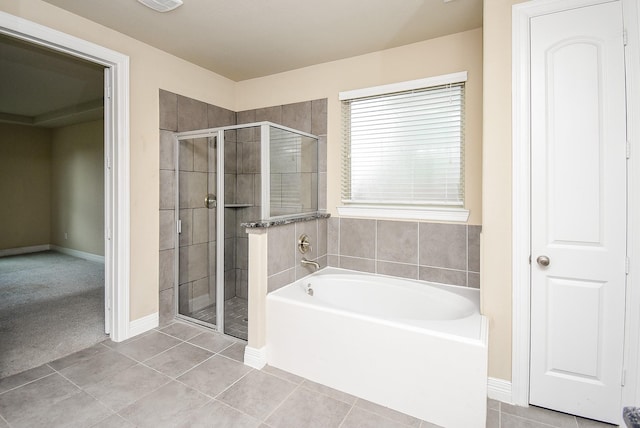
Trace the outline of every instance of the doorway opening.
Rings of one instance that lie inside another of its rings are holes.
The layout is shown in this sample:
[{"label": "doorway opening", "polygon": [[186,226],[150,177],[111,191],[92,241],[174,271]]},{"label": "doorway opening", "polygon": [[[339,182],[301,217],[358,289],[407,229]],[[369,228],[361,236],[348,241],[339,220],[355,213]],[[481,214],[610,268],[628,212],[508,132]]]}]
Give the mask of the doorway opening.
[{"label": "doorway opening", "polygon": [[[0,35],[16,42],[30,44],[56,53],[91,65],[96,70],[101,70],[101,81],[102,101],[98,107],[95,100],[88,100],[82,107],[69,110],[62,109],[52,116],[42,115],[37,118],[21,118],[33,122],[37,121],[56,120],[57,116],[72,116],[80,111],[100,110],[104,120],[99,120],[102,147],[99,171],[102,179],[102,225],[100,232],[102,253],[97,262],[104,260],[103,275],[102,310],[103,330],[113,341],[122,341],[129,337],[129,159],[129,116],[128,112],[129,60],[127,56],[41,25],[5,13],[0,11]],[[61,230],[62,240],[72,241],[75,235],[68,230]],[[73,256],[92,254],[98,252],[86,247],[78,253],[66,254]],[[20,119],[19,115],[3,115],[2,119]],[[60,168],[64,172],[68,172],[68,168]]]}]

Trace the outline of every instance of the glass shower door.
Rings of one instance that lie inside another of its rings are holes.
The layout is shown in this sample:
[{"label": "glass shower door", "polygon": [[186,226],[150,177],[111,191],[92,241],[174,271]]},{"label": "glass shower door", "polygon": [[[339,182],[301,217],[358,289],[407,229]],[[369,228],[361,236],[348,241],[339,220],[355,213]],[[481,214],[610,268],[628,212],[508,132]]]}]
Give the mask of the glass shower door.
[{"label": "glass shower door", "polygon": [[178,140],[176,153],[177,175],[177,196],[176,213],[177,221],[178,274],[177,309],[178,315],[187,317],[195,321],[209,325],[216,326],[216,289],[216,225],[217,219],[216,136],[184,139]]}]

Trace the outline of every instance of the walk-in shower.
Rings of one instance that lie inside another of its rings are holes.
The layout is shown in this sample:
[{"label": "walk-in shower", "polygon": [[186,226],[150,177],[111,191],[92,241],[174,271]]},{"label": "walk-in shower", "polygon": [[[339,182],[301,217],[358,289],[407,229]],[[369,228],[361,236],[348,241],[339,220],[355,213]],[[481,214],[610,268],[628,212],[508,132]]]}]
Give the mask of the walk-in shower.
[{"label": "walk-in shower", "polygon": [[175,254],[176,313],[178,317],[209,326],[223,333],[247,340],[248,276],[248,239],[242,223],[261,221],[316,212],[318,208],[318,138],[313,135],[269,122],[246,124],[184,132],[175,134],[176,231]]}]

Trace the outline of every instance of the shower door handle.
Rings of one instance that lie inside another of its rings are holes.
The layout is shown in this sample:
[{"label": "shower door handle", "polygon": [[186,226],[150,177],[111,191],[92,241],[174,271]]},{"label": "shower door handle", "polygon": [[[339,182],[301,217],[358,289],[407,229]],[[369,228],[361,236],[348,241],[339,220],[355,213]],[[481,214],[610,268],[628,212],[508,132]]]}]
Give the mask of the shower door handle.
[{"label": "shower door handle", "polygon": [[207,194],[205,198],[205,207],[209,208],[210,209],[215,208],[217,205],[216,196],[212,194]]}]

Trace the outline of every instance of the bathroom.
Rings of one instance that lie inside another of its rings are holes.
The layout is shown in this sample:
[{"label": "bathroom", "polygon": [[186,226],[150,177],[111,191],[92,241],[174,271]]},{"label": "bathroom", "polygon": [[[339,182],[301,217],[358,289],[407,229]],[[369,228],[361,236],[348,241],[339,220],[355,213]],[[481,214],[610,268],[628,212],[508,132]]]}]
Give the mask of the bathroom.
[{"label": "bathroom", "polygon": [[[261,211],[261,196],[259,143],[241,143],[240,133],[255,132],[251,129],[233,129],[233,137],[225,139],[225,210],[224,281],[225,321],[220,331],[243,340],[249,340],[249,346],[245,352],[245,363],[251,365],[251,358],[256,359],[256,368],[264,357],[252,345],[265,327],[266,321],[253,319],[248,309],[249,247],[255,233],[263,233],[268,239],[266,265],[266,291],[271,292],[314,272],[313,266],[300,264],[303,258],[317,262],[320,268],[329,266],[358,271],[447,284],[478,289],[480,280],[480,225],[384,219],[363,219],[326,215],[327,163],[327,135],[328,99],[319,99],[235,112],[167,91],[160,90],[160,291],[160,326],[171,322],[176,316],[219,329],[215,316],[203,316],[200,308],[188,308],[199,296],[183,294],[186,286],[190,287],[186,293],[197,293],[196,281],[190,285],[178,278],[179,290],[175,290],[176,277],[189,276],[174,271],[193,270],[193,266],[176,259],[175,247],[179,243],[181,259],[196,235],[185,238],[192,228],[185,225],[186,209],[175,210],[175,204],[190,197],[181,197],[182,187],[174,185],[176,180],[184,180],[181,174],[187,174],[184,161],[175,159],[182,151],[185,143],[204,143],[206,139],[192,133],[212,128],[231,129],[236,126],[267,121],[317,136],[317,210],[314,204],[298,219],[262,228],[245,228],[240,223],[251,223],[270,216]],[[471,131],[478,120],[467,113],[466,153],[478,150]],[[242,332],[234,328],[233,301],[243,303]],[[305,254],[296,250],[298,241],[304,234],[311,245]],[[467,103],[473,103],[476,95],[472,80],[467,86]],[[200,153],[204,159],[211,158],[208,151],[191,148],[189,156]],[[180,216],[182,233],[176,241],[175,217]],[[205,190],[195,197],[199,209],[206,211],[202,203]],[[208,288],[204,294],[221,296],[212,289],[212,281],[207,279]],[[252,300],[259,305],[264,299],[254,289]],[[215,300],[209,298],[208,314],[215,313]],[[473,419],[484,419],[485,403],[481,398],[482,416]],[[210,268],[196,267],[203,277]],[[477,391],[484,392],[486,375]],[[466,171],[474,171],[472,161]],[[181,172],[176,176],[176,164]],[[467,180],[468,189],[474,186]],[[206,250],[207,244],[198,244]],[[174,135],[181,139],[177,144]]]},{"label": "bathroom", "polygon": [[[269,243],[281,238],[289,246],[275,266],[264,266],[269,287],[274,290],[294,280],[302,273],[295,245],[302,231],[309,235],[315,252],[311,258],[324,266],[342,266],[359,271],[387,272],[397,276],[430,278],[480,288],[482,313],[489,318],[488,380],[490,396],[503,402],[526,405],[528,382],[523,365],[528,349],[519,338],[526,329],[519,314],[527,309],[518,293],[519,273],[528,269],[528,257],[518,257],[516,229],[520,226],[513,207],[519,195],[517,176],[524,166],[515,158],[514,133],[518,126],[513,114],[515,85],[513,52],[515,24],[512,7],[520,1],[485,1],[481,13],[483,21],[475,28],[411,44],[265,76],[232,81],[109,28],[39,0],[29,1],[30,8],[15,2],[3,2],[1,10],[122,52],[131,57],[131,127],[125,129],[131,140],[124,162],[131,165],[130,198],[131,236],[125,246],[130,249],[130,271],[123,271],[127,279],[125,321],[132,336],[166,324],[176,311],[174,231],[166,226],[173,223],[170,185],[173,165],[163,132],[184,131],[263,120],[278,121],[265,113],[273,109],[283,112],[286,107],[326,99],[326,137],[319,161],[319,208],[331,214],[330,218],[281,226],[269,230]],[[344,91],[464,71],[468,71],[466,107],[465,148],[465,207],[470,213],[464,222],[401,220],[369,215],[366,219],[340,215],[341,109],[338,93]],[[437,246],[443,234],[456,249],[456,257],[435,252],[425,260],[425,236]],[[178,128],[179,102],[183,102],[192,112],[182,118],[184,128]],[[402,254],[403,240],[420,243],[414,253]],[[381,259],[379,249],[388,245],[395,256]],[[219,123],[209,119],[209,112],[219,110]],[[242,281],[243,267],[234,267],[234,276]],[[244,112],[255,112],[255,119],[239,119]],[[638,369],[631,367],[628,378],[638,378]],[[634,402],[635,394],[627,391],[625,402]],[[630,307],[636,307],[637,297],[634,290]],[[228,239],[251,239],[237,233]],[[637,352],[631,349],[630,361],[636,361]],[[637,273],[637,264],[632,261],[631,270]],[[636,46],[637,31],[630,35]],[[514,269],[518,259],[523,265]],[[265,248],[271,254],[277,249]]]}]

